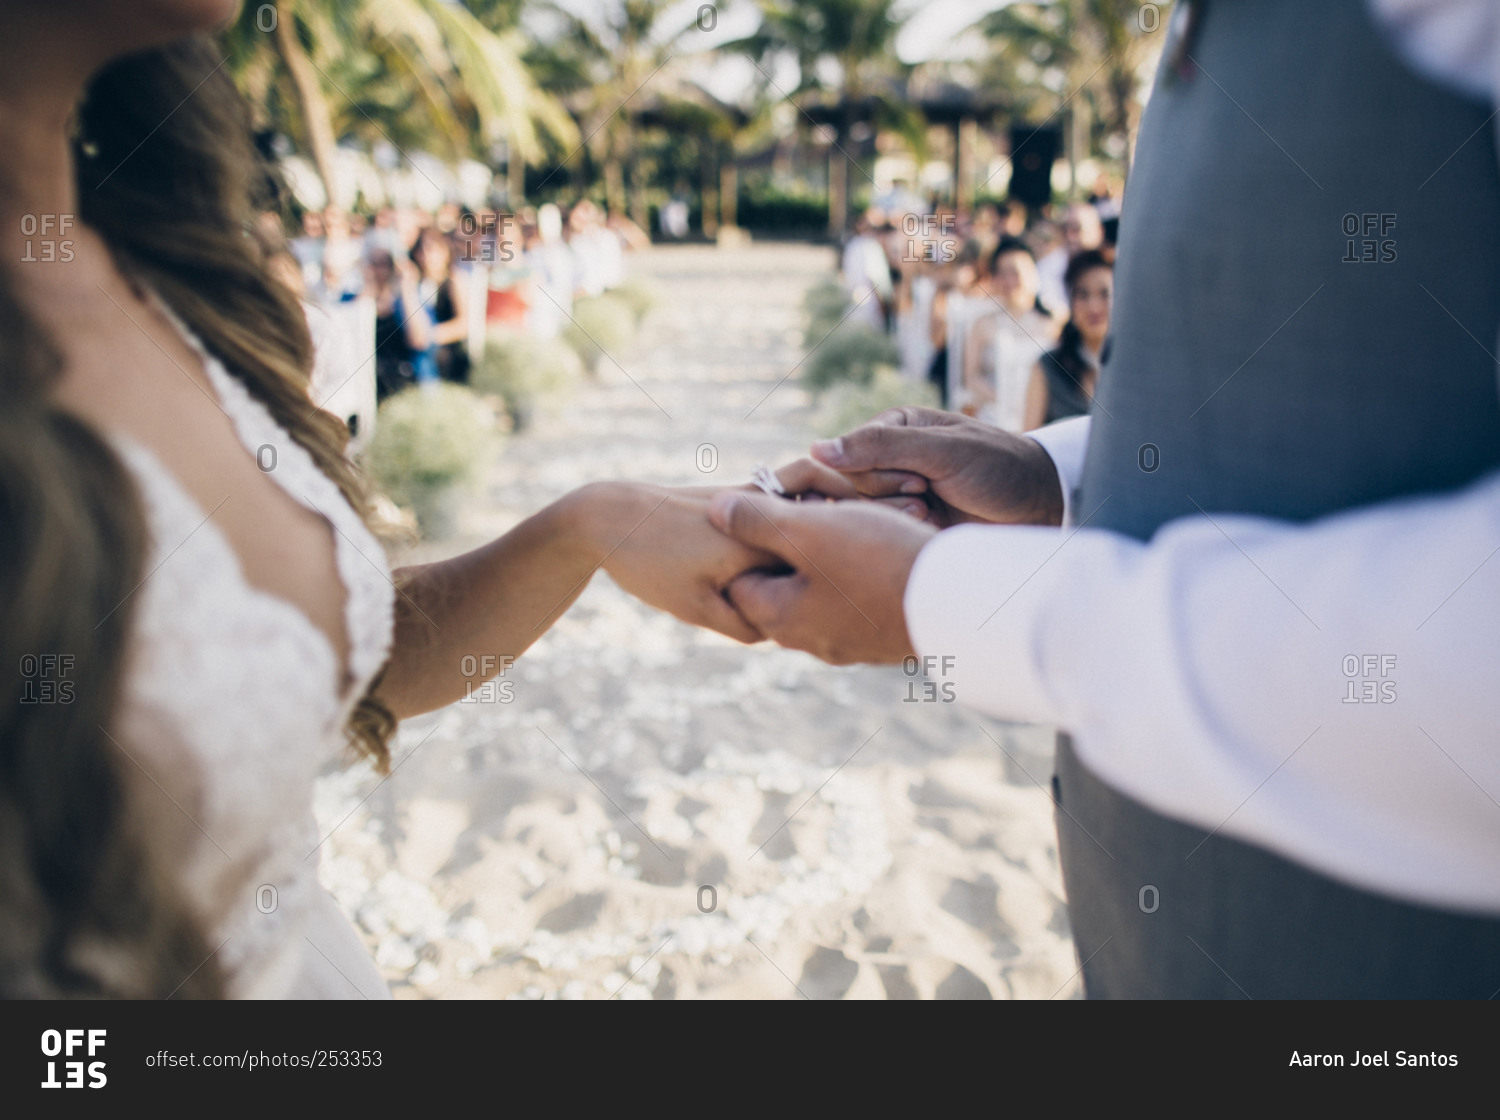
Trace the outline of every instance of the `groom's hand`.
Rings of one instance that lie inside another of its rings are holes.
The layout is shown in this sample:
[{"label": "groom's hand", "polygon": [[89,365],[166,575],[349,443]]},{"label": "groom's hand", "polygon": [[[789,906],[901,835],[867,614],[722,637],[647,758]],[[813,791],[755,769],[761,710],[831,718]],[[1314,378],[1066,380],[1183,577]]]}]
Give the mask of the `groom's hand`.
[{"label": "groom's hand", "polygon": [[898,662],[913,652],[902,609],[906,582],[917,555],[936,530],[909,517],[862,502],[796,502],[738,491],[718,495],[709,504],[710,521],[742,547],[777,557],[789,571],[750,570],[732,581],[724,592],[737,610],[754,629],[784,646],[805,651],[833,664]]},{"label": "groom's hand", "polygon": [[954,413],[914,407],[892,409],[839,438],[813,444],[812,457],[783,469],[779,475],[789,490],[832,491],[829,476],[836,471],[859,496],[877,499],[942,528],[965,521],[1060,525],[1064,506],[1057,472],[1047,452],[1033,440]]}]

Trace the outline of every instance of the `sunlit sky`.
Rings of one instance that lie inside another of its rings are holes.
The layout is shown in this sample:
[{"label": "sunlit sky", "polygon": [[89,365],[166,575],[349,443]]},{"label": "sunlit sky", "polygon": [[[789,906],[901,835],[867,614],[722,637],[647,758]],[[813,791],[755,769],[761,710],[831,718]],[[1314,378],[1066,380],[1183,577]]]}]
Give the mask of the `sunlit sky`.
[{"label": "sunlit sky", "polygon": [[905,62],[918,62],[944,56],[954,45],[959,34],[986,13],[1005,6],[1010,0],[914,0],[902,5],[902,10],[912,12],[898,39],[896,51]]},{"label": "sunlit sky", "polygon": [[[1005,6],[1011,0],[901,0],[896,11],[908,17],[897,41],[897,54],[906,62],[920,62],[941,56],[952,46],[959,33],[987,12]],[[701,46],[707,48],[749,34],[758,23],[758,12],[753,0],[720,0],[715,4],[707,4],[702,0],[682,0],[664,13],[659,25],[668,33],[690,26],[704,7],[716,8],[715,14],[703,17],[713,30],[704,31]],[[559,6],[591,22],[602,22],[601,15],[613,6],[610,0],[559,0]]]},{"label": "sunlit sky", "polygon": [[[985,13],[1005,6],[1011,0],[899,0],[895,12],[907,18],[896,40],[896,52],[904,62],[913,63],[945,57],[960,57],[977,52],[983,42],[976,33],[965,38],[963,32]],[[676,47],[679,54],[699,53],[754,32],[760,18],[754,0],[720,0],[714,5],[701,0],[682,0],[666,10],[657,25],[663,38],[677,37]],[[723,101],[738,101],[755,83],[755,68],[745,56],[721,56],[694,69],[693,79]],[[596,27],[604,26],[604,15],[615,5],[611,0],[559,0],[557,5]],[[527,19],[536,34],[545,38],[559,27],[557,19],[538,10]],[[785,91],[797,83],[796,66],[789,61],[770,75],[772,82]],[[690,31],[701,11],[706,31]]]}]

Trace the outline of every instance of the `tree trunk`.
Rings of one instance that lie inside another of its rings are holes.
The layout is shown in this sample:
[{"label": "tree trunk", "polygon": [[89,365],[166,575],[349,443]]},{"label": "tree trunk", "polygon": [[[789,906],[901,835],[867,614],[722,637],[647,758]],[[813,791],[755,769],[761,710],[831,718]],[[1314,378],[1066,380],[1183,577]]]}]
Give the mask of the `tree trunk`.
[{"label": "tree trunk", "polygon": [[607,209],[611,214],[622,215],[626,213],[626,201],[623,168],[620,159],[611,153],[604,162],[604,175]]},{"label": "tree trunk", "polygon": [[846,229],[848,216],[848,161],[838,142],[830,145],[828,156],[829,164],[829,234],[837,239],[841,238]]},{"label": "tree trunk", "polygon": [[1075,201],[1092,187],[1092,183],[1081,182],[1079,166],[1090,157],[1090,116],[1088,103],[1082,96],[1074,98],[1068,106],[1067,135],[1067,155],[1069,166],[1069,202]]},{"label": "tree trunk", "polygon": [[772,172],[773,182],[779,187],[791,178],[793,170],[793,156],[797,148],[795,134],[780,139],[775,146],[772,158]]},{"label": "tree trunk", "polygon": [[631,171],[630,216],[636,225],[649,233],[650,229],[649,203],[645,170],[641,159],[638,157],[632,161]]},{"label": "tree trunk", "polygon": [[507,144],[506,188],[508,209],[514,214],[518,213],[525,201],[525,161],[518,143],[513,137]]},{"label": "tree trunk", "polygon": [[1128,178],[1133,157],[1139,114],[1139,108],[1134,97],[1134,75],[1122,69],[1112,70],[1108,87],[1110,92],[1112,128],[1123,136],[1126,142],[1124,161],[1124,174]]},{"label": "tree trunk", "polygon": [[700,219],[702,232],[706,238],[715,238],[719,228],[719,198],[716,183],[722,179],[722,175],[717,166],[717,156],[706,150],[702,157],[700,172]]},{"label": "tree trunk", "polygon": [[977,118],[962,117],[955,126],[955,171],[954,198],[956,212],[967,216],[972,214],[974,205],[975,163],[978,129]]},{"label": "tree trunk", "polygon": [[320,84],[317,70],[306,53],[296,32],[293,0],[282,0],[277,6],[274,39],[277,50],[296,90],[304,129],[314,163],[325,188],[328,204],[342,206],[336,159],[336,145],[329,109]]},{"label": "tree trunk", "polygon": [[719,207],[722,227],[734,228],[737,224],[737,167],[732,156],[721,165],[720,173]]}]

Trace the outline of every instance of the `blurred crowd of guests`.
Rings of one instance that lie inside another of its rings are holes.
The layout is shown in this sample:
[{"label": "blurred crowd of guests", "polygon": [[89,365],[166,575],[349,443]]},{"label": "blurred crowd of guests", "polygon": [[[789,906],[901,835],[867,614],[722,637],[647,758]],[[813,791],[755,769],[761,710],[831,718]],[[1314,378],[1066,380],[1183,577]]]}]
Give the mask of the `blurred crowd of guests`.
[{"label": "blurred crowd of guests", "polygon": [[[514,214],[446,205],[435,212],[385,208],[369,217],[332,208],[304,213],[299,233],[288,235],[278,214],[265,213],[257,230],[274,271],[305,303],[317,354],[311,390],[314,401],[347,421],[357,445],[369,437],[378,402],[407,387],[446,380],[465,384],[492,328],[552,338],[570,321],[575,299],[597,296],[624,283],[626,253],[651,243],[639,226],[584,199],[565,212],[551,203]],[[854,305],[849,318],[892,335],[907,379],[932,381],[944,406],[1019,432],[1088,411],[1108,342],[1117,205],[1102,186],[1099,194],[1054,213],[1029,214],[1019,202],[980,206],[971,216],[927,207],[914,195],[897,191],[863,214],[842,250],[841,277]]]},{"label": "blurred crowd of guests", "polygon": [[409,386],[446,380],[466,384],[472,364],[481,356],[488,331],[494,327],[542,337],[554,337],[569,320],[576,298],[600,295],[625,280],[625,252],[650,243],[639,227],[585,199],[565,212],[551,203],[515,214],[445,205],[435,212],[412,209],[383,209],[370,217],[333,208],[303,213],[300,232],[289,236],[279,215],[264,213],[257,230],[274,273],[305,302],[317,354],[311,390],[314,402],[347,420],[357,443],[368,436],[378,402]]},{"label": "blurred crowd of guests", "polygon": [[1118,225],[1118,204],[1102,182],[1089,201],[1071,204],[1056,213],[1030,213],[1020,202],[980,206],[971,216],[924,208],[917,200],[866,210],[843,249],[840,276],[853,305],[849,318],[890,333],[900,353],[903,375],[934,383],[944,406],[1018,433],[1089,410],[1107,347],[1113,288],[1114,243]]}]

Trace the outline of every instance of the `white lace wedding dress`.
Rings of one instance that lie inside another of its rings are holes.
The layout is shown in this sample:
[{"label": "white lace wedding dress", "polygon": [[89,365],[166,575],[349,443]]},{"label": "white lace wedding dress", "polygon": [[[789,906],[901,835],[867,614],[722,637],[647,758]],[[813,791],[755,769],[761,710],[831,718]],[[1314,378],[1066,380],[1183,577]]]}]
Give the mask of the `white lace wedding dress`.
[{"label": "white lace wedding dress", "polygon": [[325,634],[291,603],[251,586],[229,541],[154,454],[126,437],[111,438],[138,485],[151,541],[142,572],[148,573],[133,595],[134,622],[123,701],[114,734],[146,780],[162,792],[160,811],[185,817],[175,822],[188,850],[174,853],[185,870],[187,899],[197,914],[232,996],[251,998],[389,998],[389,991],[351,925],[317,881],[320,837],[312,808],[314,779],[344,748],[342,725],[390,652],[394,593],[383,551],[335,485],[167,308],[162,307],[202,360],[215,393],[248,453],[294,500],[326,517],[335,531],[338,572],[344,586],[349,680]]}]

